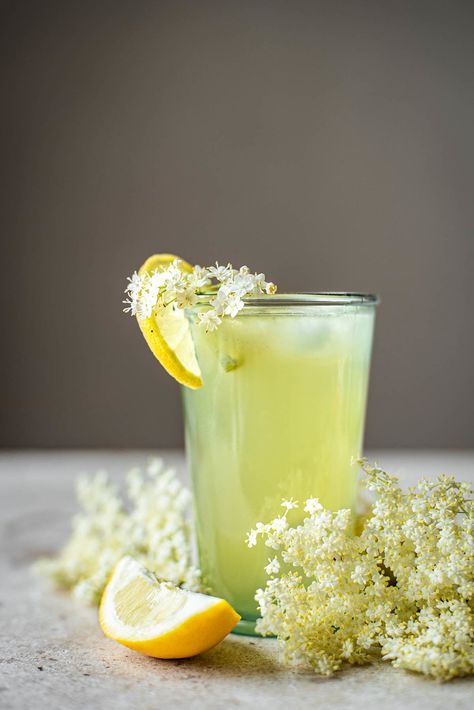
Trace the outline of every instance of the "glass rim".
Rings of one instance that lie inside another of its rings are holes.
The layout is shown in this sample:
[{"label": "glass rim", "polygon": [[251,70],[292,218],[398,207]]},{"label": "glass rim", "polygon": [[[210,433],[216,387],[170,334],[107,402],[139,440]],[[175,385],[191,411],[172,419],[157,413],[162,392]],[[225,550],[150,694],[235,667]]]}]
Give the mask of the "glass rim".
[{"label": "glass rim", "polygon": [[[247,296],[243,297],[245,308],[252,307],[264,308],[269,307],[274,308],[294,306],[300,307],[317,306],[358,306],[369,307],[379,305],[380,299],[378,295],[369,293],[327,291],[329,292],[307,292],[285,293],[270,295],[263,294],[256,296]],[[195,306],[209,305],[209,299],[216,293],[204,293],[199,295]]]}]

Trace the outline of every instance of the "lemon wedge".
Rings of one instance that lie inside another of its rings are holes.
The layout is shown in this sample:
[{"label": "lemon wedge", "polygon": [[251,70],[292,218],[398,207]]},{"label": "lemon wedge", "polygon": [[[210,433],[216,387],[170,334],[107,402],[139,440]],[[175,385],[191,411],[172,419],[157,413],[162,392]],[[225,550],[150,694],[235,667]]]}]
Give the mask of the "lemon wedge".
[{"label": "lemon wedge", "polygon": [[[183,310],[171,304],[165,308],[153,311],[150,317],[137,321],[148,345],[155,356],[168,373],[180,383],[188,387],[195,389],[202,386],[201,372],[197,361],[188,321]],[[191,272],[193,267],[173,254],[156,254],[149,257],[138,271],[141,276],[145,273],[151,274],[156,270],[160,271],[168,267],[174,260],[179,259],[179,267],[186,272]]]},{"label": "lemon wedge", "polygon": [[194,656],[211,648],[221,641],[239,621],[240,617],[224,599],[184,590],[165,582],[160,582],[138,562],[130,557],[124,557],[117,565],[107,586],[104,591],[100,606],[99,617],[101,627],[106,636],[132,649],[157,658],[185,658]]}]

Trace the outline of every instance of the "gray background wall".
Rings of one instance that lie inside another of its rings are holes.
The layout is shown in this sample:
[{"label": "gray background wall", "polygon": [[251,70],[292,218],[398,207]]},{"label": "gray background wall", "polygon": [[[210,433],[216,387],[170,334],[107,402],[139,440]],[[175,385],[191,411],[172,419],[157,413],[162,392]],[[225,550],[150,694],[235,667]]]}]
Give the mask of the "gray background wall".
[{"label": "gray background wall", "polygon": [[270,2],[238,0],[231,2],[1,2],[2,160],[1,221],[2,254],[1,443],[5,446],[176,446],[182,443],[179,392],[174,382],[155,364],[132,320],[120,314],[124,277],[154,251],[174,250],[190,261],[209,263],[217,259],[264,270],[284,290],[361,290],[381,293],[366,439],[370,446],[467,447],[474,446],[473,365],[474,169],[473,2]]}]

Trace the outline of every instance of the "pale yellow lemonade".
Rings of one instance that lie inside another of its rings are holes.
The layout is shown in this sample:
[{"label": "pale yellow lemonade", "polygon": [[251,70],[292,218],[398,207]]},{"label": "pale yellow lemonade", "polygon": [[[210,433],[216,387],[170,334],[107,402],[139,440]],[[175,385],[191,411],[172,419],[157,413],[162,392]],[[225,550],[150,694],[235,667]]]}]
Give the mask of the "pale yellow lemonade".
[{"label": "pale yellow lemonade", "polygon": [[[331,509],[355,508],[357,469],[350,461],[361,453],[376,300],[371,297],[338,295],[289,295],[251,302],[234,318],[224,318],[218,329],[207,334],[197,323],[197,313],[206,306],[199,306],[187,311],[204,385],[198,390],[184,388],[186,448],[193,486],[199,559],[204,578],[212,594],[225,598],[248,623],[259,617],[254,596],[257,588],[266,584],[264,568],[273,552],[262,544],[250,549],[244,540],[257,521],[267,521],[284,512],[280,501],[290,498],[303,502],[310,497],[318,497],[323,505]],[[302,507],[292,514],[292,523],[303,517]]]}]

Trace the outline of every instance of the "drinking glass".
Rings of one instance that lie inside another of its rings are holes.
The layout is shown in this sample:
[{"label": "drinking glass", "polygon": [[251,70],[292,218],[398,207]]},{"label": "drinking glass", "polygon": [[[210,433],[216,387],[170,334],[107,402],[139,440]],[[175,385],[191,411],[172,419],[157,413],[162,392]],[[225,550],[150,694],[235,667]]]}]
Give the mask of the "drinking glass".
[{"label": "drinking glass", "polygon": [[[267,522],[283,512],[282,499],[293,499],[301,503],[316,496],[330,510],[348,508],[355,511],[357,487],[357,469],[352,460],[360,454],[363,437],[376,298],[371,295],[341,293],[289,294],[248,299],[244,308],[235,318],[225,318],[214,332],[206,333],[198,324],[198,314],[209,307],[205,295],[187,312],[204,384],[199,390],[183,389],[186,449],[192,484],[199,560],[205,583],[212,594],[227,599],[242,617],[236,632],[253,634],[258,612],[254,597],[257,588],[265,586],[265,567],[273,552],[262,543],[249,550],[245,537],[258,521]],[[297,511],[292,511],[292,523],[299,523],[304,516],[303,505]]]}]

